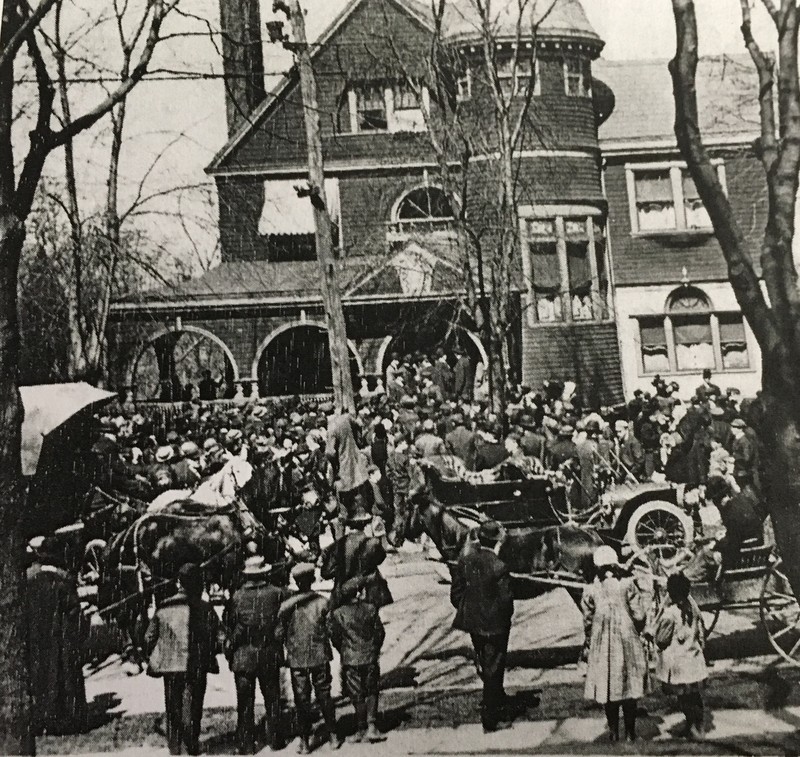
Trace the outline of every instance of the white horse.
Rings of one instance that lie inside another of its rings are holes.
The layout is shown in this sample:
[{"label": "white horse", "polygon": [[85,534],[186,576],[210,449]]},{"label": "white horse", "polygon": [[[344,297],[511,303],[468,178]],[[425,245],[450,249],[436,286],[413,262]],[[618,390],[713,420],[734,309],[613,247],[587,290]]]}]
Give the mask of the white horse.
[{"label": "white horse", "polygon": [[158,495],[149,505],[147,512],[159,512],[171,503],[181,500],[189,500],[213,507],[224,508],[234,501],[239,493],[253,477],[253,466],[245,460],[235,456],[225,464],[222,469],[200,484],[194,491],[187,489],[169,490]]}]

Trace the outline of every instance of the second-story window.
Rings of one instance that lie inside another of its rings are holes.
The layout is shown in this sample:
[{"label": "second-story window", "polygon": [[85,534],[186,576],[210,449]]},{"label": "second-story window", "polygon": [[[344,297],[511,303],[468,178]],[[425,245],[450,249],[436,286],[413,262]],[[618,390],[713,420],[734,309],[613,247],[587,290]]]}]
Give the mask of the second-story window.
[{"label": "second-story window", "polygon": [[605,239],[603,227],[596,215],[573,215],[572,209],[564,208],[564,216],[527,218],[524,222],[528,256],[524,260],[528,282],[528,324],[555,322],[605,320],[608,316],[608,281],[605,262]]},{"label": "second-story window", "polygon": [[385,91],[383,85],[367,83],[355,88],[355,112],[354,116],[355,126],[354,131],[362,132],[371,131],[387,131],[388,123]]},{"label": "second-story window", "polygon": [[[678,163],[632,165],[626,166],[631,217],[631,228],[634,233],[709,232],[713,229],[710,219],[686,166]],[[725,183],[724,164],[716,160],[717,175],[724,188]]]},{"label": "second-story window", "polygon": [[564,73],[565,93],[567,96],[580,97],[590,97],[592,93],[591,86],[591,69],[589,60],[581,57],[570,56],[564,59]]},{"label": "second-story window", "polygon": [[409,82],[403,80],[386,82],[364,82],[353,85],[348,91],[347,103],[349,108],[350,124],[349,132],[355,133],[392,132],[409,132],[424,131],[426,127],[423,111],[428,105],[428,89],[423,86],[414,86]]},{"label": "second-story window", "polygon": [[398,203],[395,210],[392,225],[394,231],[398,233],[445,231],[452,229],[455,219],[453,205],[444,190],[435,186],[427,185],[413,189],[405,194]]},{"label": "second-story window", "polygon": [[512,56],[498,60],[496,65],[497,75],[501,89],[506,98],[524,97],[528,95],[529,87],[533,86],[533,96],[541,93],[539,84],[538,67],[538,60],[533,67],[532,74],[532,63],[529,55],[520,54],[516,59]]}]

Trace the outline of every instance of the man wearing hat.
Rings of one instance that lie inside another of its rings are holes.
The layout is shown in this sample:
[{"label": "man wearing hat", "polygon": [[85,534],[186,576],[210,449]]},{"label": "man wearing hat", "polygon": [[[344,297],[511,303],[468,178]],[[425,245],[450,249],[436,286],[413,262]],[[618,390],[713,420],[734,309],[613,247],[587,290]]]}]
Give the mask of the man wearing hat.
[{"label": "man wearing hat", "polygon": [[723,568],[731,567],[737,560],[742,544],[748,540],[755,540],[760,543],[763,539],[762,520],[755,507],[756,503],[753,494],[749,489],[738,493],[733,493],[724,478],[717,476],[711,476],[706,484],[705,497],[719,509],[726,535],[718,542],[717,549],[721,553]]},{"label": "man wearing hat", "polygon": [[444,441],[436,432],[436,426],[432,418],[427,418],[423,421],[420,433],[415,440],[414,445],[418,454],[422,458],[430,458],[447,454],[447,449]]},{"label": "man wearing hat", "polygon": [[454,354],[456,357],[456,362],[453,369],[453,395],[456,400],[466,403],[471,402],[473,397],[474,381],[474,370],[471,360],[461,347],[458,344],[454,349]]},{"label": "man wearing hat", "polygon": [[510,456],[504,444],[500,440],[502,430],[499,424],[487,420],[480,424],[476,441],[476,456],[475,469],[479,471],[493,468],[501,463]]},{"label": "man wearing hat", "polygon": [[332,608],[338,606],[341,600],[341,587],[348,581],[357,577],[371,577],[368,589],[369,600],[379,608],[389,604],[393,601],[385,580],[378,570],[379,565],[386,559],[386,553],[378,538],[367,536],[363,531],[372,521],[372,517],[364,506],[360,500],[354,510],[347,518],[344,535],[340,536],[323,551],[321,573],[322,578],[335,581],[331,597]]},{"label": "man wearing hat", "polygon": [[354,419],[347,413],[336,413],[329,416],[326,441],[326,455],[331,465],[334,483],[338,486],[339,498],[342,507],[349,513],[354,505],[356,496],[359,492],[369,499],[371,494],[368,484],[367,467],[367,457],[357,444],[356,437],[361,435]]},{"label": "man wearing hat", "polygon": [[289,597],[288,591],[269,582],[271,568],[259,554],[246,558],[242,574],[243,582],[233,595],[225,611],[224,619],[227,630],[226,656],[235,679],[237,698],[237,719],[236,742],[240,754],[252,754],[256,752],[254,708],[256,681],[260,687],[266,710],[267,741],[273,749],[278,747],[278,728],[280,712],[280,668],[282,657],[281,645],[276,633],[279,609],[283,601]]},{"label": "man wearing hat", "polygon": [[37,735],[45,731],[52,734],[81,732],[86,724],[86,698],[81,656],[81,609],[75,581],[64,568],[64,549],[60,547],[54,536],[31,540],[32,564],[27,570],[25,598],[27,605],[28,640],[30,652],[30,691],[32,699],[34,727]]},{"label": "man wearing hat", "polygon": [[702,383],[696,388],[696,395],[702,400],[714,399],[721,396],[722,394],[720,387],[712,382],[712,371],[709,369],[704,369],[702,375]]},{"label": "man wearing hat", "polygon": [[219,623],[213,608],[202,599],[203,585],[202,571],[196,564],[186,563],[178,570],[178,591],[161,603],[147,629],[144,647],[148,655],[148,675],[164,678],[166,732],[170,754],[180,754],[184,745],[189,754],[200,754],[199,738],[207,676],[208,672],[219,672],[216,660]]},{"label": "man wearing hat", "polygon": [[279,608],[277,632],[284,645],[286,664],[290,670],[300,741],[297,752],[306,755],[311,749],[310,739],[314,720],[311,705],[312,686],[327,727],[330,747],[338,750],[340,743],[336,730],[335,706],[331,694],[331,676],[330,663],[332,655],[328,631],[329,603],[327,599],[312,590],[315,574],[315,566],[310,563],[300,563],[292,569],[291,574],[299,591],[284,601]]},{"label": "man wearing hat", "polygon": [[163,445],[156,450],[153,464],[149,467],[148,478],[156,494],[175,488],[174,476],[171,463],[174,459],[174,448],[170,445]]},{"label": "man wearing hat", "polygon": [[731,423],[732,442],[730,450],[734,460],[734,475],[740,487],[751,485],[758,491],[758,446],[755,434],[741,418],[735,418]]},{"label": "man wearing hat", "polygon": [[504,679],[507,649],[513,611],[513,599],[508,568],[499,555],[504,536],[503,528],[497,521],[486,521],[480,524],[478,531],[478,548],[464,552],[453,570],[450,599],[457,612],[452,627],[470,634],[475,653],[476,666],[483,683],[481,716],[484,732],[492,732],[509,726],[501,722],[505,702]]},{"label": "man wearing hat", "polygon": [[439,347],[436,351],[436,359],[431,370],[431,378],[433,382],[438,388],[443,399],[449,399],[453,394],[454,376],[453,371],[448,363],[446,354],[443,348]]},{"label": "man wearing hat", "polygon": [[475,431],[467,428],[463,414],[454,414],[452,417],[454,428],[445,436],[445,442],[452,452],[462,460],[468,470],[475,470],[477,450],[477,435]]},{"label": "man wearing hat", "polygon": [[181,444],[180,449],[181,459],[176,462],[172,465],[173,479],[176,488],[187,489],[193,489],[200,483],[201,479],[200,469],[201,451],[197,444],[192,441],[186,441]]},{"label": "man wearing hat", "polygon": [[558,470],[566,463],[578,457],[578,451],[577,447],[573,441],[574,427],[567,424],[565,424],[559,427],[556,438],[551,440],[548,444],[546,451],[547,468],[550,470]]}]

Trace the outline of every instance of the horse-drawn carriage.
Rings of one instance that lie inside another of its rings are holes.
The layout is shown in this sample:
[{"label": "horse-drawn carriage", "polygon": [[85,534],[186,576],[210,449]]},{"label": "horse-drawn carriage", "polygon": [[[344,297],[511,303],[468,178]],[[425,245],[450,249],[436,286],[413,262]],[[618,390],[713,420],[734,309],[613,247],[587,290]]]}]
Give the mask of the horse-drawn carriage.
[{"label": "horse-drawn carriage", "polygon": [[[626,554],[628,563],[664,579],[671,559],[693,540],[693,524],[676,487],[651,482],[618,487],[607,492],[592,510],[577,518],[568,506],[568,493],[562,481],[546,474],[522,480],[486,482],[453,478],[453,469],[446,460],[425,460],[426,489],[418,507],[424,529],[436,544],[445,562],[453,566],[481,521],[495,519],[507,530],[500,554],[509,567],[516,597],[530,596],[561,587],[577,600],[591,577],[591,554],[603,542]],[[722,611],[758,611],[763,628],[775,652],[792,665],[800,665],[800,609],[781,564],[770,545],[748,544],[742,549],[735,562],[706,581],[694,584],[693,593],[703,612],[707,634],[713,630]]]}]

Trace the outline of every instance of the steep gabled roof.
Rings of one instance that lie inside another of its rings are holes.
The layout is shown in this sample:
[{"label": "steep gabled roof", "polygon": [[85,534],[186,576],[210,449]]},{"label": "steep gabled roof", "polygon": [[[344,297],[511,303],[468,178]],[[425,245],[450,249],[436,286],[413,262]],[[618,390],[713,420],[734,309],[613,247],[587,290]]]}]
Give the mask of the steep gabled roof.
[{"label": "steep gabled roof", "polygon": [[[263,102],[255,108],[239,129],[229,138],[227,142],[215,155],[205,171],[212,174],[220,168],[226,157],[238,147],[247,136],[258,126],[274,107],[281,102],[281,97],[291,85],[297,82],[297,77],[293,70],[284,74],[268,92]],[[346,4],[320,36],[317,40],[308,40],[313,43],[312,59],[318,55],[328,42],[339,30],[353,13],[366,0],[349,0]],[[432,30],[430,13],[419,0],[388,0],[406,12],[418,22]]]},{"label": "steep gabled roof", "polygon": [[[627,145],[633,150],[638,145],[675,144],[673,87],[666,60],[598,61],[593,65],[593,75],[611,88],[615,96],[615,110],[598,130],[602,149],[611,150]],[[707,143],[750,142],[759,133],[758,80],[750,58],[746,55],[732,56],[701,57],[697,72],[697,86],[700,126]]]}]

